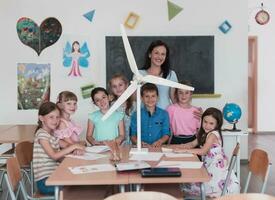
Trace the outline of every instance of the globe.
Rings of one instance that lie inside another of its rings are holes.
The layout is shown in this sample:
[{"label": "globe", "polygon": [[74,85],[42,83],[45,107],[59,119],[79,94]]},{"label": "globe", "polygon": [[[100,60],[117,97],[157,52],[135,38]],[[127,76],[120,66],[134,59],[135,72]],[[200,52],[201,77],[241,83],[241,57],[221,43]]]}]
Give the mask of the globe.
[{"label": "globe", "polygon": [[240,106],[234,103],[226,103],[224,107],[223,108],[223,116],[225,120],[232,124],[233,124],[233,128],[229,130],[232,131],[241,131],[237,129],[236,128],[236,124],[239,120],[241,118],[242,112]]}]

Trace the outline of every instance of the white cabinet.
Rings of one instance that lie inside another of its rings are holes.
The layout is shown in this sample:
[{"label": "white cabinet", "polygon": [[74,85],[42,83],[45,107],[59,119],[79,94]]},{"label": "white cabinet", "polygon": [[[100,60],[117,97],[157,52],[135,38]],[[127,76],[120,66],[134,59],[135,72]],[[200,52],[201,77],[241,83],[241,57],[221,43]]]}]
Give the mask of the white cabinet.
[{"label": "white cabinet", "polygon": [[247,144],[248,137],[248,133],[243,131],[238,132],[224,131],[222,132],[223,138],[224,145],[223,143],[225,153],[229,160],[231,158],[233,150],[236,145],[237,142],[240,143],[240,150],[238,155],[237,158],[235,169],[235,171],[239,180],[240,180],[240,159],[247,159],[248,157],[248,142]]}]

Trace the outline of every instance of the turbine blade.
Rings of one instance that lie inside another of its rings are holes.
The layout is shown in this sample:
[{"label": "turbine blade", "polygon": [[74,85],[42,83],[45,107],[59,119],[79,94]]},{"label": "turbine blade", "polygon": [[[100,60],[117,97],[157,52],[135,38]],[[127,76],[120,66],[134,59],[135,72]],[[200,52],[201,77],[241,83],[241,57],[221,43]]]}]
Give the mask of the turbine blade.
[{"label": "turbine blade", "polygon": [[122,24],[120,25],[122,37],[123,42],[127,57],[131,70],[135,75],[139,76],[141,74],[138,72],[138,68],[136,63],[135,60],[130,44],[128,40],[128,38],[126,34],[126,32],[123,25]]},{"label": "turbine blade", "polygon": [[170,87],[182,89],[187,90],[194,91],[194,88],[193,87],[182,84],[172,81],[159,77],[151,75],[147,75],[143,77],[142,76],[142,80],[146,82],[152,83],[160,85],[168,86]]},{"label": "turbine blade", "polygon": [[133,81],[130,85],[124,92],[111,107],[105,114],[102,118],[103,122],[105,120],[115,111],[136,91],[137,87],[137,82],[135,81]]}]

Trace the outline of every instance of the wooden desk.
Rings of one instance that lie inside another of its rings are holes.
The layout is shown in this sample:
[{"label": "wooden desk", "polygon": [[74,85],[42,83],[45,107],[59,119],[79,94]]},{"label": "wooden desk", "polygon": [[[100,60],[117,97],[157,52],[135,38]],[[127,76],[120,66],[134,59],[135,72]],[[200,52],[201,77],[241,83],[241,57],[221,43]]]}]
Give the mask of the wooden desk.
[{"label": "wooden desk", "polygon": [[[156,184],[167,183],[192,183],[196,182],[201,183],[202,199],[206,198],[205,197],[205,191],[203,182],[206,182],[210,180],[210,178],[205,168],[188,170],[186,169],[182,169],[182,176],[173,178],[142,178],[138,171],[127,172],[117,173],[116,171],[108,172],[90,173],[77,175],[73,175],[69,170],[68,167],[86,165],[97,164],[110,163],[109,157],[93,161],[89,161],[71,158],[65,158],[61,164],[57,168],[47,180],[45,184],[55,186],[55,195],[57,200],[59,197],[59,186],[80,185],[119,185],[123,193],[125,184],[141,184],[152,183]],[[129,147],[123,147],[121,155],[122,155],[122,162],[128,161],[129,153]],[[163,156],[162,160],[197,160],[197,157],[189,158],[178,158],[168,159]],[[147,162],[153,166],[159,162]]]},{"label": "wooden desk", "polygon": [[274,196],[266,195],[268,194],[252,193],[248,193],[246,194],[240,194],[232,195],[228,195],[218,198],[214,199],[217,200],[275,200],[275,197]]},{"label": "wooden desk", "polygon": [[8,129],[9,129],[15,126],[16,125],[0,125],[0,134]]},{"label": "wooden desk", "polygon": [[16,147],[15,146],[15,143],[18,143],[24,141],[33,141],[35,133],[35,128],[36,130],[37,125],[10,125],[10,127],[7,126],[9,125],[2,125],[1,127],[3,128],[0,133],[0,143],[8,143],[12,144],[12,148]]},{"label": "wooden desk", "polygon": [[0,132],[0,143],[18,143],[24,141],[33,141],[35,133],[35,128],[36,130],[37,125],[15,125],[11,127]]}]

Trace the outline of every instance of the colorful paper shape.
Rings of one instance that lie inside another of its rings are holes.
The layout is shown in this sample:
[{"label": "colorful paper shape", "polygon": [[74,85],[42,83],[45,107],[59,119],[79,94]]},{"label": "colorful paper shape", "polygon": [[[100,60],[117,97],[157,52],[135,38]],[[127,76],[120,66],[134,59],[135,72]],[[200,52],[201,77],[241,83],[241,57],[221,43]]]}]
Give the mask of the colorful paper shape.
[{"label": "colorful paper shape", "polygon": [[63,66],[66,67],[71,67],[71,69],[68,75],[71,76],[81,76],[80,67],[86,68],[89,66],[89,62],[88,59],[90,56],[89,48],[88,47],[87,42],[84,42],[81,47],[80,44],[78,41],[74,41],[72,44],[72,46],[68,40],[63,51]]},{"label": "colorful paper shape", "polygon": [[226,19],[219,27],[220,30],[225,34],[233,27],[231,25]]},{"label": "colorful paper shape", "polygon": [[38,109],[41,104],[42,103],[50,100],[50,64],[23,63],[18,63],[17,66],[17,76],[18,84],[17,89],[18,95],[17,99],[18,103],[17,104],[18,110]]},{"label": "colorful paper shape", "polygon": [[172,19],[177,15],[183,10],[183,8],[169,1],[167,1],[168,5],[168,18],[170,22],[171,20]]},{"label": "colorful paper shape", "polygon": [[30,47],[36,51],[38,55],[39,56],[43,49],[44,49],[54,44],[60,37],[62,32],[62,28],[61,24],[57,19],[52,17],[46,19],[41,23],[40,28],[32,19],[24,17],[23,17],[18,20],[17,25],[17,33],[19,38],[22,43]]},{"label": "colorful paper shape", "polygon": [[132,29],[135,27],[139,19],[139,15],[135,14],[137,13],[130,12],[127,18],[124,23],[125,26]]},{"label": "colorful paper shape", "polygon": [[95,10],[91,10],[93,11],[90,11],[84,14],[83,16],[88,20],[91,22],[92,22],[95,12]]},{"label": "colorful paper shape", "polygon": [[90,84],[88,85],[82,86],[81,88],[81,92],[83,99],[91,98],[90,97],[92,89],[96,86],[94,84]]}]

